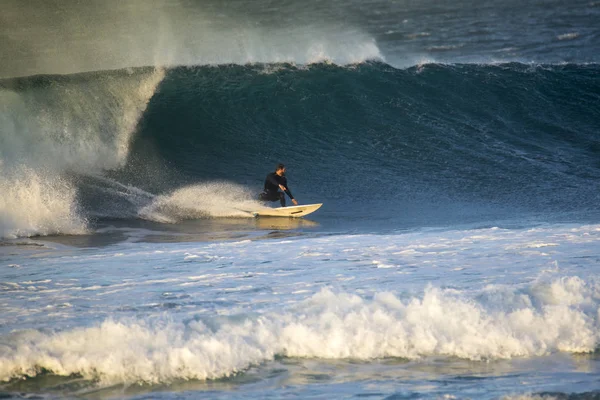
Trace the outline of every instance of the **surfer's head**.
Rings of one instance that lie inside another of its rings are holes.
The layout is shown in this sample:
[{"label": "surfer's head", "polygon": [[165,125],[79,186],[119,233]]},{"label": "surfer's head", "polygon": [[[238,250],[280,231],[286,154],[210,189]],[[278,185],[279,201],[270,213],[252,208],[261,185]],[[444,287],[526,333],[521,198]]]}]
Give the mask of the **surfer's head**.
[{"label": "surfer's head", "polygon": [[280,176],[284,174],[286,169],[284,164],[280,163],[276,166],[276,168],[275,170],[276,174],[280,175]]}]

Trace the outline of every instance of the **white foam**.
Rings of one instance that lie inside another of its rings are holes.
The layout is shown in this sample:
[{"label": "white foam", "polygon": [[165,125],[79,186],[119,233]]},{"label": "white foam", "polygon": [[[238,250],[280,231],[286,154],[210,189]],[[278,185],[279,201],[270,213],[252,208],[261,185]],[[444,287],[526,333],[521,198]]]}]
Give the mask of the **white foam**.
[{"label": "white foam", "polygon": [[134,75],[119,74],[107,75],[102,78],[90,78],[84,85],[80,82],[63,81],[17,92],[0,90],[0,134],[3,145],[0,149],[0,235],[5,238],[19,236],[44,235],[52,233],[83,233],[87,222],[79,215],[76,200],[76,191],[67,176],[72,172],[79,174],[97,174],[104,170],[118,168],[124,164],[129,153],[129,147],[136,124],[147,103],[164,75],[164,71],[157,70],[150,72],[140,72]]},{"label": "white foam", "polygon": [[572,40],[577,38],[580,36],[579,33],[575,32],[571,32],[569,33],[561,34],[557,36],[557,39],[561,41],[566,40]]},{"label": "white foam", "polygon": [[248,218],[253,216],[249,211],[258,210],[265,207],[262,203],[252,199],[253,193],[243,186],[227,182],[211,182],[187,186],[176,190],[169,194],[156,197],[152,203],[142,208],[139,212],[139,216],[146,219],[161,222],[173,223],[186,219],[192,219],[212,217],[233,217]]},{"label": "white foam", "polygon": [[3,171],[0,167],[0,238],[12,238],[36,235],[47,235],[52,233],[73,234],[83,234],[86,229],[86,221],[78,215],[75,199],[76,193],[74,188],[69,182],[57,175],[40,174],[31,169],[23,167],[17,170],[13,170],[12,174],[1,176]]},{"label": "white foam", "polygon": [[598,306],[600,302],[600,289],[597,284],[574,277],[568,277],[545,283],[536,283],[525,291],[501,286],[486,289],[487,294],[478,300],[456,290],[445,290],[429,287],[419,296],[402,299],[390,292],[379,292],[371,299],[352,294],[324,289],[290,308],[242,317],[215,317],[183,323],[174,321],[106,320],[98,326],[72,329],[60,332],[19,331],[2,338],[3,345],[0,349],[0,380],[36,375],[43,369],[61,375],[80,374],[86,378],[99,380],[103,384],[142,382],[163,383],[179,379],[213,379],[231,376],[255,364],[270,360],[277,356],[367,360],[385,357],[417,358],[425,356],[450,356],[473,360],[506,359],[515,357],[538,356],[561,351],[575,353],[594,351],[598,345]]}]

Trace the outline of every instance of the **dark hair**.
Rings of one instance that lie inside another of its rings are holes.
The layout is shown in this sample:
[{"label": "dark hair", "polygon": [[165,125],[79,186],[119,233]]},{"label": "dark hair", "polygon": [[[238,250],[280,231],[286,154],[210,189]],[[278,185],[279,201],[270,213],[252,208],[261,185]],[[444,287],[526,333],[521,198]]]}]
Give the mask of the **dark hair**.
[{"label": "dark hair", "polygon": [[281,163],[279,163],[276,167],[275,171],[277,171],[285,168],[285,165]]}]

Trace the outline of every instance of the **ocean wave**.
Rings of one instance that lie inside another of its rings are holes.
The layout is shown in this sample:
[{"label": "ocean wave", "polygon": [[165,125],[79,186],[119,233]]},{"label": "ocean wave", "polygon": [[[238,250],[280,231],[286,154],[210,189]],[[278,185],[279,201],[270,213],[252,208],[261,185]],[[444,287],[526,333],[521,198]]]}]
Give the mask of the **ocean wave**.
[{"label": "ocean wave", "polygon": [[[193,191],[214,188],[213,199],[220,196],[211,182],[224,182],[245,192],[241,199],[251,201],[260,190],[264,176],[277,162],[286,161],[293,181],[304,199],[332,202],[345,198],[350,188],[358,210],[360,201],[369,201],[375,193],[405,209],[413,204],[439,210],[441,199],[450,206],[473,202],[491,207],[511,207],[538,212],[593,210],[599,181],[597,127],[598,65],[458,64],[425,64],[400,70],[386,63],[369,61],[343,66],[322,62],[305,66],[289,63],[180,67],[164,70],[145,68],[61,76],[42,76],[0,80],[1,168],[0,224],[3,237],[83,232],[90,217],[141,218],[164,221],[179,221],[182,217],[173,204],[190,203]],[[191,215],[230,216],[237,214],[213,209],[187,213]],[[343,164],[344,172],[332,179],[322,171],[335,170]],[[398,186],[408,195],[398,197]]]},{"label": "ocean wave", "polygon": [[324,289],[293,308],[276,312],[231,316],[200,316],[185,322],[165,320],[106,320],[97,326],[76,328],[54,332],[31,330],[17,331],[3,337],[0,349],[0,379],[5,381],[38,374],[45,371],[58,375],[79,375],[104,385],[141,382],[156,384],[188,379],[201,380],[230,377],[252,366],[272,360],[277,356],[306,358],[370,360],[390,357],[412,359],[433,356],[457,357],[476,361],[541,356],[558,352],[579,353],[593,352],[598,346],[598,286],[593,282],[586,282],[577,277],[566,277],[546,283],[536,283],[525,290],[506,287],[487,288],[483,297],[471,298],[457,291],[428,288],[420,297],[402,298],[390,292],[379,292],[371,300],[352,294]]},{"label": "ocean wave", "polygon": [[117,169],[125,164],[137,123],[155,89],[164,76],[164,70],[140,70],[133,73],[125,71],[67,77],[33,77],[28,79],[4,80],[0,86],[0,103],[2,107],[0,122],[2,127],[0,155],[0,237],[31,236],[55,233],[74,234],[86,232],[86,217],[81,215],[76,196],[76,185],[69,176],[73,174],[96,174],[106,170]]}]

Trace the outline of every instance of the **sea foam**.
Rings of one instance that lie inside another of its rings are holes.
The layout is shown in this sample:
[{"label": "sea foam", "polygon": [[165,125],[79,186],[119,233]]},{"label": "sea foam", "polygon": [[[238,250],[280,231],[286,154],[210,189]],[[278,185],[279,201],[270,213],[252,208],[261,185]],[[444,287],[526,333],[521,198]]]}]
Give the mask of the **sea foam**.
[{"label": "sea foam", "polygon": [[132,319],[117,320],[109,319],[96,326],[75,328],[51,333],[34,330],[18,331],[2,338],[3,345],[0,349],[0,380],[31,376],[47,371],[60,375],[80,374],[85,378],[99,381],[103,385],[134,382],[163,383],[183,379],[205,380],[232,376],[254,365],[272,360],[277,356],[309,358],[369,360],[390,357],[410,359],[432,356],[458,357],[471,360],[488,360],[540,356],[558,352],[581,353],[594,351],[598,344],[599,296],[598,284],[585,282],[577,277],[565,277],[546,283],[537,283],[524,289],[506,287],[488,288],[477,298],[455,291],[429,287],[420,296],[404,298],[390,292],[380,292],[371,298],[324,289],[289,309],[255,314],[211,317],[199,316],[183,322],[160,318],[148,320]]}]

